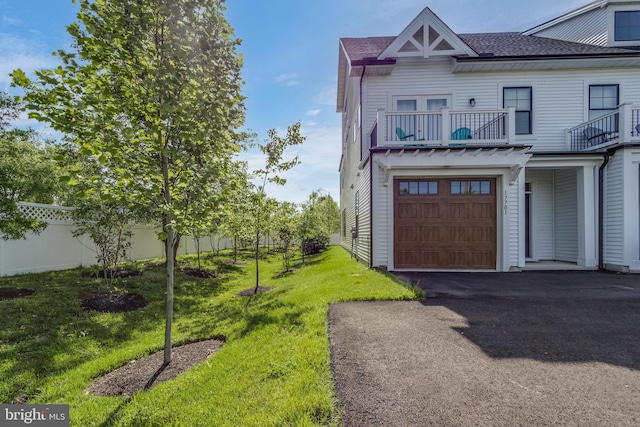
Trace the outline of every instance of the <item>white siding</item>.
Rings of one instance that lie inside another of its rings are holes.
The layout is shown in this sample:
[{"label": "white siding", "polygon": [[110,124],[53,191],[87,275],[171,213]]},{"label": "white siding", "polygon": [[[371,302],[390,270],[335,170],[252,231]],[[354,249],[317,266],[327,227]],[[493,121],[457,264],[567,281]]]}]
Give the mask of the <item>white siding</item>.
[{"label": "white siding", "polygon": [[555,170],[555,197],[554,201],[555,209],[555,259],[561,261],[576,262],[578,257],[577,218],[577,198],[576,194],[577,182],[576,170]]},{"label": "white siding", "polygon": [[554,257],[554,203],[553,174],[553,170],[546,170],[526,169],[526,175],[527,181],[532,183],[531,208],[532,235],[533,253],[533,257],[542,260],[552,260]]},{"label": "white siding", "polygon": [[373,233],[374,245],[373,249],[375,253],[373,267],[383,266],[387,267],[390,265],[389,244],[389,192],[393,190],[389,185],[385,185],[384,176],[385,174],[374,164],[373,180],[374,184],[373,203]]},{"label": "white siding", "polygon": [[551,27],[535,33],[532,35],[543,37],[562,40],[603,46],[607,46],[607,13],[605,8],[598,8],[560,23]]},{"label": "white siding", "polygon": [[430,58],[426,63],[399,59],[392,72],[389,76],[366,76],[366,101],[363,120],[365,132],[371,130],[376,118],[376,112],[380,109],[391,110],[393,96],[404,95],[452,95],[452,109],[468,109],[469,98],[476,98],[476,110],[502,108],[502,88],[512,86],[531,86],[533,99],[533,135],[519,135],[515,142],[533,145],[533,151],[565,151],[564,130],[588,120],[587,101],[589,84],[620,84],[620,102],[637,102],[640,98],[640,79],[636,78],[638,70],[630,68],[610,69],[578,69],[512,72],[452,73],[450,60],[441,58]]},{"label": "white siding", "polygon": [[623,178],[624,152],[620,150],[615,153],[610,159],[610,161],[605,170],[604,199],[604,224],[605,226],[604,233],[605,248],[604,259],[605,264],[623,265],[624,216]]},{"label": "white siding", "polygon": [[371,222],[370,201],[370,184],[369,165],[367,164],[362,170],[357,191],[359,196],[359,205],[358,236],[355,241],[355,252],[357,259],[368,266],[370,262]]},{"label": "white siding", "polygon": [[353,244],[355,249],[355,241],[352,242],[350,229],[355,226],[355,193],[361,186],[361,178],[358,174],[358,166],[360,162],[360,145],[359,120],[359,78],[348,78],[346,89],[348,101],[343,123],[342,148],[342,153],[343,157],[342,164],[340,184],[340,210],[346,212],[346,224],[343,226],[347,233],[341,237],[341,245],[350,252]]}]

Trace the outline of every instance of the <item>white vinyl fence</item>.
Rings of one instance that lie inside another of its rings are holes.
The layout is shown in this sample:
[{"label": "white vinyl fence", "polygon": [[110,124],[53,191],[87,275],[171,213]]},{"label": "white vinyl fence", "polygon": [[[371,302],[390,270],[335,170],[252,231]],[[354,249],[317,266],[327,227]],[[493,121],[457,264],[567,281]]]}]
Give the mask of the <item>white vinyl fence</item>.
[{"label": "white vinyl fence", "polygon": [[[96,264],[96,251],[95,246],[91,239],[86,235],[76,238],[71,235],[75,227],[70,214],[73,208],[22,202],[20,208],[34,218],[49,222],[47,228],[38,235],[31,233],[27,234],[26,239],[5,241],[0,239],[0,276],[9,276],[19,274],[67,269]],[[133,234],[131,247],[127,252],[127,260],[134,260],[164,257],[164,245],[157,237],[158,227],[146,225],[132,225]],[[178,254],[196,253],[196,246],[193,238],[182,237]],[[208,251],[212,250],[210,237],[204,237],[200,239],[201,251]],[[220,239],[220,249],[231,248],[231,243],[226,239]],[[218,241],[214,237],[213,244],[217,247]]]},{"label": "white vinyl fence", "polygon": [[[73,208],[22,202],[19,207],[31,217],[48,222],[47,228],[38,235],[29,232],[25,239],[7,241],[0,239],[0,276],[68,269],[96,264],[96,250],[94,244],[87,235],[76,238],[71,235],[75,227],[70,215]],[[157,237],[158,227],[146,225],[133,225],[132,245],[127,252],[127,261],[164,257],[164,245]],[[206,236],[200,239],[201,252],[231,248],[232,244],[229,239]],[[197,253],[195,239],[182,236],[178,255]],[[340,240],[338,235],[331,235],[331,245],[339,244]]]}]

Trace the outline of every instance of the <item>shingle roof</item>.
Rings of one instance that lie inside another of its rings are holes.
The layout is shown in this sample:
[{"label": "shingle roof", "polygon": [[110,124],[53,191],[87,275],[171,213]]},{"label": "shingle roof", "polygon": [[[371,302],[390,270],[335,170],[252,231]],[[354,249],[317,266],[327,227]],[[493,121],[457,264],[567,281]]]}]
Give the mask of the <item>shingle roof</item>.
[{"label": "shingle roof", "polygon": [[368,57],[377,57],[396,39],[395,35],[390,37],[379,37],[357,38],[342,38],[341,40],[344,46],[350,60],[353,61],[361,60]]},{"label": "shingle roof", "polygon": [[[639,54],[637,50],[605,47],[533,36],[527,36],[517,32],[501,33],[458,34],[458,36],[477,53],[482,56],[505,57],[552,56],[587,55],[593,55],[631,53]],[[370,57],[378,57],[397,37],[391,37],[343,38],[341,39],[350,60],[355,61]]]},{"label": "shingle roof", "polygon": [[605,47],[534,36],[527,36],[517,32],[501,33],[459,34],[458,36],[475,51],[480,55],[492,54],[497,57],[543,56],[586,55],[611,54],[622,53],[634,53],[631,49]]}]

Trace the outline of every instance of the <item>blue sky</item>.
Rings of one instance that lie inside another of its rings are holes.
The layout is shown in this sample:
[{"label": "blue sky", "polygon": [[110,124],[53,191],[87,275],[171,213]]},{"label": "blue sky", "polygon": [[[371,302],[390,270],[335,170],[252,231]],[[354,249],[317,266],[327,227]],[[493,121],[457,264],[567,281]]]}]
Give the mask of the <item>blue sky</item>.
[{"label": "blue sky", "polygon": [[[283,129],[299,120],[303,122],[302,131],[307,138],[304,146],[289,150],[289,156],[298,155],[303,163],[284,175],[288,181],[284,188],[269,187],[268,194],[281,200],[303,202],[314,189],[323,188],[337,200],[339,196],[339,175],[337,171],[341,152],[341,117],[335,111],[338,40],[342,37],[391,36],[402,31],[424,7],[428,7],[457,33],[518,31],[524,30],[589,2],[589,0],[539,0],[532,2],[517,0],[336,0],[311,1],[291,0],[228,0],[226,17],[243,43],[240,49],[244,57],[243,78],[247,109],[246,126],[256,132],[262,140],[270,128]],[[69,0],[0,0],[0,90],[18,93],[9,87],[9,72],[17,67],[27,71],[56,66],[58,61],[50,54],[56,49],[70,49],[71,39],[66,33],[66,26],[73,21],[78,7]],[[260,166],[260,157],[256,151],[243,153],[253,169]],[[19,125],[31,124],[23,119]]]}]

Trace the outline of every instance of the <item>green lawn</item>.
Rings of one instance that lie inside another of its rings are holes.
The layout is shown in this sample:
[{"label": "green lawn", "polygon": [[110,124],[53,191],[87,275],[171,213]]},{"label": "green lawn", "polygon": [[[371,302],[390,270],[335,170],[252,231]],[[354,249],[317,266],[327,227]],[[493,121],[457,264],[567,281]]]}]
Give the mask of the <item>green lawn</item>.
[{"label": "green lawn", "polygon": [[[261,285],[275,287],[272,291],[249,298],[235,295],[254,284],[252,265],[239,267],[222,263],[227,253],[216,259],[211,253],[204,256],[205,267],[220,272],[221,279],[195,279],[178,272],[176,276],[173,345],[220,335],[227,337],[226,345],[214,356],[174,379],[128,398],[91,396],[82,392],[95,377],[162,348],[164,328],[164,266],[157,263],[136,263],[145,273],[139,277],[121,280],[118,286],[143,295],[151,303],[146,307],[130,313],[110,314],[83,311],[79,306],[78,294],[101,289],[101,280],[79,277],[80,270],[74,270],[0,278],[0,286],[35,288],[36,293],[27,297],[0,301],[0,402],[7,403],[17,399],[30,403],[68,403],[71,409],[71,424],[79,426],[144,425],[190,426],[231,425],[235,426],[304,425],[336,424],[337,414],[330,375],[327,318],[328,304],[339,301],[414,299],[416,293],[384,275],[367,269],[352,259],[342,248],[334,247],[326,252],[308,260],[306,265],[288,274],[278,274],[282,263],[274,256],[261,261]],[[195,264],[194,256],[179,259],[182,266]]]}]

